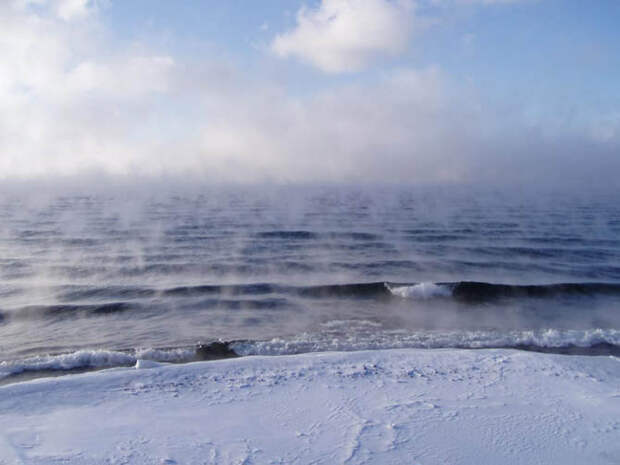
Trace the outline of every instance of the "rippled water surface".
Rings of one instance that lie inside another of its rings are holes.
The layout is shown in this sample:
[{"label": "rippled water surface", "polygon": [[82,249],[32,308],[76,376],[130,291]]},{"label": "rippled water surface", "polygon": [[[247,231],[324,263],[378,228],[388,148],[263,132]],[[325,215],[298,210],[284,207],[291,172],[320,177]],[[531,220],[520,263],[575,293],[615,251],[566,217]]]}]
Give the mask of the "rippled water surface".
[{"label": "rippled water surface", "polygon": [[197,345],[222,340],[236,353],[289,353],[318,350],[394,347],[514,347],[592,353],[618,353],[620,345],[620,204],[613,195],[568,196],[559,194],[503,193],[431,189],[244,188],[185,192],[124,192],[93,195],[40,196],[27,200],[7,194],[0,200],[0,361],[0,377],[23,371],[128,364],[140,356],[169,360],[195,359]]}]

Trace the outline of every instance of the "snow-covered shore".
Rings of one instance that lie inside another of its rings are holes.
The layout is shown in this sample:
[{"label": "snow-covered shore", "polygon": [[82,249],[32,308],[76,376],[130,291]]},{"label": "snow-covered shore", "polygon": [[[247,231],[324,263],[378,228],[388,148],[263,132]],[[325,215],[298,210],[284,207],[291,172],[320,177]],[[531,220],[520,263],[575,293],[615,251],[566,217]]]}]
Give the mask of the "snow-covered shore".
[{"label": "snow-covered shore", "polygon": [[271,357],[260,356],[180,365],[163,365],[139,361],[140,370],[125,368],[32,381],[0,387],[0,464],[105,463],[133,464],[270,463],[329,464],[346,463],[399,464],[620,464],[620,361],[614,357],[589,357],[549,355],[508,350],[447,350],[399,349],[340,353],[324,353]]}]

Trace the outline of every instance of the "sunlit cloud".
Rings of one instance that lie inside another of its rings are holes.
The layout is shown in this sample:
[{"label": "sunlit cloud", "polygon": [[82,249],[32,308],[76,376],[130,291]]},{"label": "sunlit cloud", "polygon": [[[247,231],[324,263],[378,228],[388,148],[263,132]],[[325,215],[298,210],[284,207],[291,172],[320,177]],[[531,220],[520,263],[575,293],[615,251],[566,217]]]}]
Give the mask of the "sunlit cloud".
[{"label": "sunlit cloud", "polygon": [[317,9],[302,7],[298,12],[294,29],[275,37],[271,46],[272,50],[282,58],[293,56],[326,72],[331,73],[358,71],[364,68],[374,59],[383,55],[397,55],[406,49],[413,26],[414,3],[410,0],[323,0]]}]

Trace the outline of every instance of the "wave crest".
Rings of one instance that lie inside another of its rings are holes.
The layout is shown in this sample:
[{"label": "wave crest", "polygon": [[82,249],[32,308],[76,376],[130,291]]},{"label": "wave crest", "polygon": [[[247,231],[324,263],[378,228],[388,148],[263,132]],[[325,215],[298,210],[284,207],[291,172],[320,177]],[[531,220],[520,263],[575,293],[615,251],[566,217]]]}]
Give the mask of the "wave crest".
[{"label": "wave crest", "polygon": [[[492,331],[430,331],[408,332],[397,330],[366,333],[359,336],[351,335],[323,334],[305,333],[292,338],[276,338],[265,341],[243,341],[230,343],[230,347],[239,355],[285,355],[309,352],[370,350],[376,349],[419,348],[433,349],[442,348],[480,349],[485,348],[513,348],[546,352],[573,353],[599,355],[601,346],[606,346],[610,354],[620,355],[620,330],[610,329],[572,330],[545,329],[543,330],[518,330],[506,332]],[[571,351],[570,348],[583,349]],[[595,350],[588,350],[599,347]]]},{"label": "wave crest", "polygon": [[64,354],[36,356],[21,360],[7,361],[0,362],[0,379],[28,372],[63,371],[86,369],[97,369],[135,365],[138,360],[142,359],[160,362],[184,362],[193,360],[196,355],[195,349],[138,349],[129,352],[106,350],[81,350]]},{"label": "wave crest", "polygon": [[442,285],[429,282],[420,283],[408,286],[392,286],[387,283],[385,284],[388,290],[394,295],[404,298],[427,299],[437,297],[447,297],[452,296],[452,291],[448,285]]}]

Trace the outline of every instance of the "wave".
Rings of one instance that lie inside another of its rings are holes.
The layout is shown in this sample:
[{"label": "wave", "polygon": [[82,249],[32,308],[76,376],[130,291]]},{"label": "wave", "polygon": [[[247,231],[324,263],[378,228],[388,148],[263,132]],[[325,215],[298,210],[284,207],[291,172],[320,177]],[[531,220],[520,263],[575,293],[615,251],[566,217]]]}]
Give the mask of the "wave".
[{"label": "wave", "polygon": [[446,297],[452,295],[452,291],[448,286],[435,284],[436,283],[421,283],[408,286],[394,286],[387,283],[384,286],[393,294],[405,298],[415,298],[428,299],[434,297]]},{"label": "wave", "polygon": [[262,239],[302,240],[322,239],[339,239],[357,241],[375,241],[381,239],[382,235],[364,232],[331,232],[319,233],[314,231],[300,230],[274,230],[255,233],[255,237]]},{"label": "wave", "polygon": [[[538,298],[566,296],[620,295],[620,283],[593,282],[538,284],[508,284],[470,281],[405,283],[377,281],[373,282],[295,286],[261,282],[241,284],[203,284],[159,289],[150,287],[130,286],[61,286],[53,291],[54,298],[63,303],[22,307],[23,311],[48,313],[85,311],[89,313],[102,313],[126,310],[135,304],[129,304],[126,300],[133,301],[154,297],[170,297],[177,298],[207,296],[222,297],[245,296],[258,296],[274,294],[316,298],[377,298],[394,297],[418,299],[426,299],[451,297],[457,300],[467,302],[483,301],[504,298]],[[84,304],[69,304],[73,301],[84,301]],[[99,302],[102,300],[112,300],[112,303]]]},{"label": "wave", "polygon": [[[517,285],[470,281],[403,283],[377,281],[373,282],[308,286],[293,286],[265,283],[181,286],[162,289],[125,286],[96,287],[87,286],[61,287],[55,294],[61,300],[73,298],[87,301],[83,303],[63,303],[43,305],[31,305],[0,311],[0,324],[16,319],[80,317],[85,316],[102,316],[130,311],[135,312],[153,307],[147,302],[139,300],[154,297],[162,297],[178,299],[189,298],[195,299],[182,304],[178,308],[207,309],[217,308],[242,309],[276,309],[296,306],[295,298],[324,299],[372,299],[389,301],[390,299],[437,300],[451,299],[464,304],[478,304],[506,299],[620,296],[620,283],[591,282]],[[115,297],[123,297],[128,300],[104,301]]]},{"label": "wave", "polygon": [[[38,320],[36,319],[57,320],[70,318],[101,317],[128,312],[153,311],[157,304],[149,305],[133,302],[113,302],[109,303],[85,304],[68,304],[34,305],[16,308],[0,314],[0,324],[11,321]],[[216,309],[239,310],[275,310],[285,308],[293,308],[294,304],[286,299],[277,297],[269,297],[258,299],[235,299],[219,296],[212,298],[205,298],[185,303],[176,304],[175,308],[183,310],[209,310]]]},{"label": "wave", "polygon": [[120,313],[141,308],[141,306],[133,303],[121,302],[110,302],[112,303],[88,304],[77,304],[73,305],[65,304],[41,305],[35,305],[23,307],[13,310],[7,314],[12,319],[16,319],[20,320],[24,319],[47,318],[59,318],[79,316],[96,316]]},{"label": "wave", "polygon": [[301,230],[276,230],[272,231],[266,231],[257,233],[256,238],[271,239],[296,240],[302,240],[315,239],[320,236],[316,233],[311,231]]},{"label": "wave", "polygon": [[229,285],[206,285],[188,286],[176,287],[163,290],[160,294],[167,296],[191,296],[207,294],[245,295],[259,295],[272,293],[278,291],[278,287],[274,285],[263,283],[257,283],[255,284]]},{"label": "wave", "polygon": [[56,297],[61,301],[69,301],[93,299],[98,299],[102,298],[107,299],[135,299],[152,297],[157,295],[157,291],[154,289],[136,286],[105,286],[101,287],[89,286],[64,286],[56,293]]},{"label": "wave", "polygon": [[458,301],[471,303],[488,301],[503,298],[543,298],[569,296],[620,295],[620,283],[600,283],[594,282],[542,284],[525,285],[503,284],[469,281],[447,282],[394,283],[393,282],[377,282],[327,285],[291,288],[291,290],[299,295],[309,297],[340,297],[363,298],[377,298],[394,296],[402,298],[421,299],[443,298],[450,297]]},{"label": "wave", "polygon": [[86,349],[68,353],[39,355],[24,359],[0,362],[0,379],[27,373],[67,371],[79,371],[118,367],[134,366],[139,360],[168,363],[182,363],[235,357],[239,356],[226,342],[216,341],[206,344],[201,344],[191,347],[167,348],[142,348],[130,350],[118,350]]},{"label": "wave", "polygon": [[[256,355],[288,355],[313,352],[372,350],[410,348],[433,349],[473,349],[508,348],[549,353],[577,355],[609,355],[620,356],[620,330],[608,329],[574,330],[563,330],[551,329],[502,332],[496,331],[430,331],[408,332],[400,330],[380,330],[374,321],[331,321],[324,325],[326,331],[319,333],[306,333],[288,338],[275,338],[268,340],[219,341],[190,347],[156,349],[112,350],[92,349],[61,354],[39,355],[24,359],[0,362],[0,381],[27,373],[40,376],[56,372],[75,372],[117,367],[135,366],[141,360],[170,363],[179,363]],[[357,326],[357,334],[348,334],[340,329],[350,328],[352,324]]]},{"label": "wave", "polygon": [[[505,299],[620,296],[620,283],[591,282],[517,285],[470,281],[403,283],[377,281],[373,282],[308,286],[290,286],[266,283],[219,285],[210,284],[159,289],[143,287],[120,286],[100,287],[61,287],[55,295],[62,301],[72,299],[85,300],[85,303],[63,303],[43,305],[31,305],[0,311],[0,325],[13,319],[60,318],[80,316],[97,316],[142,310],[152,306],[141,300],[151,297],[182,298],[205,298],[182,304],[183,309],[187,304],[191,308],[272,309],[296,306],[295,297],[318,299],[326,298],[367,299],[389,300],[394,298],[419,300],[448,299],[467,304],[477,304]],[[115,297],[123,297],[128,300],[104,301]]]},{"label": "wave", "polygon": [[[345,334],[335,334],[333,330],[322,333],[308,333],[289,338],[276,338],[264,341],[238,341],[230,343],[229,347],[238,355],[285,355],[311,352],[371,350],[401,348],[413,348],[436,349],[446,348],[459,349],[509,348],[542,352],[583,355],[611,355],[620,356],[620,330],[610,329],[570,330],[544,329],[546,330],[527,330],[503,332],[495,331],[421,331],[417,332],[393,331],[367,331],[357,335]],[[350,322],[340,322],[345,326]],[[373,325],[369,321],[369,329]]]},{"label": "wave", "polygon": [[301,296],[318,298],[337,297],[365,298],[376,297],[389,297],[389,293],[387,292],[386,283],[382,282],[374,282],[370,283],[339,284],[329,285],[313,286],[292,288],[293,292]]},{"label": "wave", "polygon": [[465,302],[480,302],[505,298],[542,298],[571,296],[620,295],[620,283],[596,283],[592,282],[580,283],[568,283],[525,285],[499,284],[483,282],[465,281],[458,282],[438,283],[421,283],[405,286],[386,283],[386,287],[392,294],[402,297],[425,298],[450,296],[457,300]]},{"label": "wave", "polygon": [[130,351],[98,350],[80,350],[66,354],[40,355],[21,360],[6,361],[0,362],[0,380],[25,373],[86,370],[109,368],[135,365],[138,360],[147,360],[159,362],[178,363],[194,361],[201,359],[197,354],[196,348],[178,348],[176,349],[138,349]]}]

